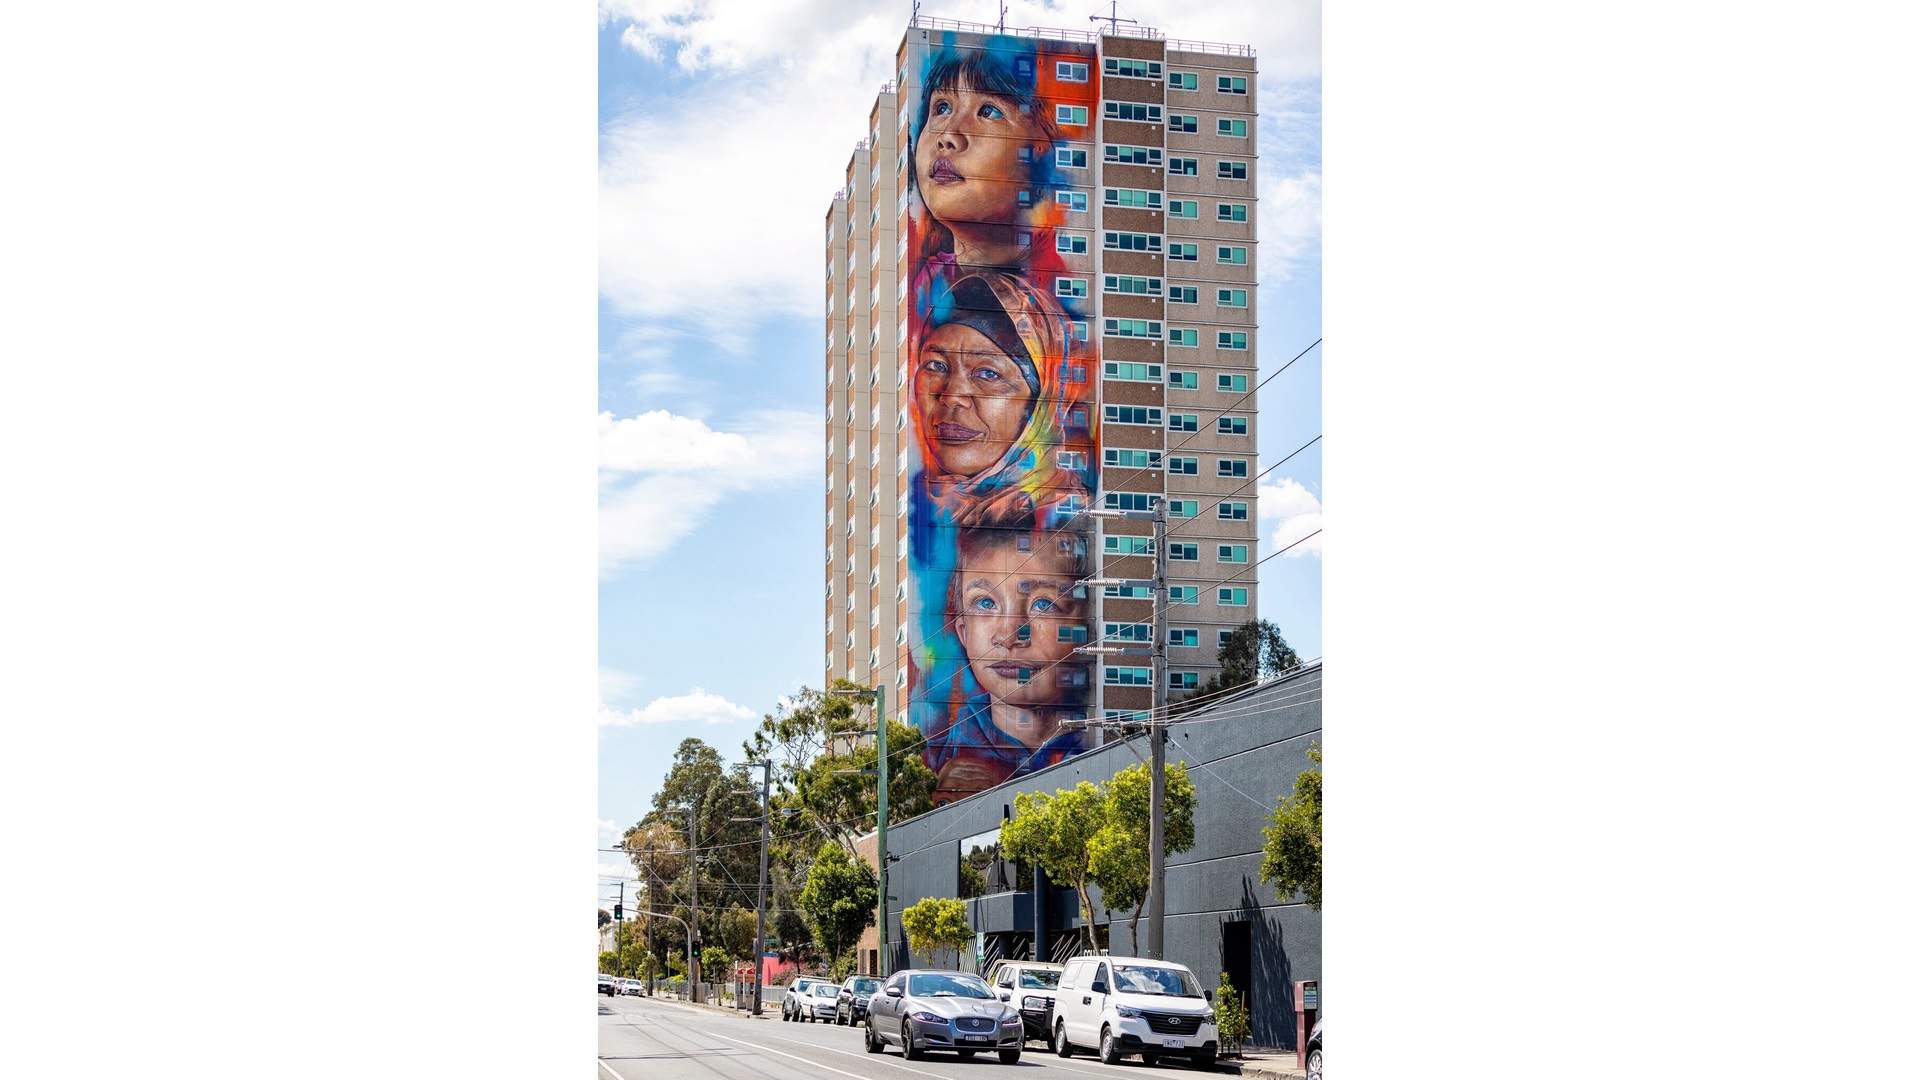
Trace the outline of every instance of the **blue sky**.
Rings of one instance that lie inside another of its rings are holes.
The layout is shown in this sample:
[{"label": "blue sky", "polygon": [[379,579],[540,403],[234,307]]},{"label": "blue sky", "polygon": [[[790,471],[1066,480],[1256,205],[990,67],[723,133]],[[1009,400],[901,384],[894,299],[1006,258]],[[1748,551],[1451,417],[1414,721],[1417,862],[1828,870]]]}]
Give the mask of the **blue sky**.
[{"label": "blue sky", "polygon": [[[791,1],[760,6],[704,0],[602,0],[600,28],[601,252],[599,424],[601,438],[599,846],[645,812],[679,741],[697,735],[733,761],[760,716],[802,685],[819,685],[823,675],[822,218],[904,30],[909,3]],[[1123,4],[1119,12],[1179,38],[1252,43],[1260,54],[1260,375],[1268,375],[1320,335],[1320,100],[1318,3],[1211,3],[1201,15],[1172,2]],[[1319,537],[1260,567],[1260,615],[1277,623],[1304,657],[1321,655]],[[1262,469],[1320,434],[1321,349],[1314,350],[1260,392],[1259,445]],[[1262,481],[1261,555],[1320,526],[1321,443]],[[1085,5],[1010,3],[1008,26],[1080,27]],[[925,4],[923,14],[962,19],[992,18],[986,5]],[[619,856],[602,854],[603,870],[619,867]]]}]

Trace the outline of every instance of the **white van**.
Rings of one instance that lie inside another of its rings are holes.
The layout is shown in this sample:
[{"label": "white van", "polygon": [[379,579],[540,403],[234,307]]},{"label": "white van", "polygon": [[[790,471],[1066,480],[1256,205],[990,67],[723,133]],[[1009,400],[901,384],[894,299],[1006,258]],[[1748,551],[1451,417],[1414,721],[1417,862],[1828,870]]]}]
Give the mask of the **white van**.
[{"label": "white van", "polygon": [[1212,1067],[1219,1051],[1215,1014],[1196,977],[1184,965],[1142,958],[1093,955],[1069,959],[1060,977],[1055,998],[1053,1045],[1058,1056],[1069,1057],[1075,1047],[1097,1047],[1101,1061],[1111,1064],[1136,1053],[1150,1066],[1163,1057],[1181,1057],[1200,1067]]}]

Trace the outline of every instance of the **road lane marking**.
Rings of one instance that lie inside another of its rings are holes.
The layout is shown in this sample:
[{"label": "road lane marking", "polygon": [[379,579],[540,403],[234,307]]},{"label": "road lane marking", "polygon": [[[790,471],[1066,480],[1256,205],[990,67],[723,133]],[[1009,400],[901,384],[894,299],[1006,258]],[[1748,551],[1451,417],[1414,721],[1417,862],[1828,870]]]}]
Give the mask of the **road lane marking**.
[{"label": "road lane marking", "polygon": [[[794,1059],[808,1065],[857,1080],[870,1080],[870,1078],[842,1070],[792,1054],[772,1048],[763,1046],[716,1032],[709,1031],[708,1034],[752,1047],[756,1049]],[[946,1077],[937,1077],[937,1080],[951,1080]],[[938,1074],[923,1074],[936,1077]]]},{"label": "road lane marking", "polygon": [[617,1080],[625,1080],[625,1078],[604,1061],[597,1059],[600,1067],[604,1069]]}]

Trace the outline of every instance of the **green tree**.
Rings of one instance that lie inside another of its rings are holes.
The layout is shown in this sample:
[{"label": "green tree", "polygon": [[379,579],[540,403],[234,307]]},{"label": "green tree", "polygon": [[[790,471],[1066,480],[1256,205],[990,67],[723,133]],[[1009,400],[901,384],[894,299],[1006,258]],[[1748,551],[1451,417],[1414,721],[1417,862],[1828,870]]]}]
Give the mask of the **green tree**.
[{"label": "green tree", "polygon": [[619,960],[615,953],[610,951],[601,951],[598,955],[598,970],[600,974],[614,975],[618,973]]},{"label": "green tree", "polygon": [[720,946],[731,956],[738,958],[747,958],[752,955],[755,935],[755,912],[741,907],[729,907],[720,914],[716,927]]},{"label": "green tree", "polygon": [[1056,883],[1071,884],[1079,898],[1087,949],[1095,949],[1094,912],[1089,887],[1091,876],[1090,842],[1107,821],[1106,794],[1090,782],[1082,781],[1074,788],[1051,793],[1025,792],[1016,795],[1013,818],[1000,827],[1001,852],[1007,857],[1041,866]]},{"label": "green tree", "polygon": [[1200,686],[1193,699],[1201,699],[1217,693],[1242,688],[1262,678],[1271,678],[1299,669],[1302,661],[1275,624],[1263,619],[1248,622],[1231,631],[1223,642],[1219,651],[1220,670]]},{"label": "green tree", "polygon": [[839,843],[830,840],[821,844],[813,859],[806,881],[797,898],[799,906],[812,922],[816,939],[828,955],[830,962],[836,962],[856,941],[861,931],[873,923],[878,896],[876,875],[863,863],[854,860]]},{"label": "green tree", "polygon": [[[1322,844],[1322,771],[1316,767],[1302,771],[1296,779],[1294,793],[1279,802],[1264,833],[1263,858],[1260,870],[1260,880],[1275,887],[1282,896],[1303,893],[1309,904],[1317,909],[1321,906]],[[1307,752],[1317,767],[1323,759],[1317,742]]]},{"label": "green tree", "polygon": [[1222,971],[1214,1005],[1217,1019],[1217,1032],[1224,1047],[1235,1047],[1245,1042],[1250,1035],[1250,1020],[1247,1007],[1236,988],[1232,986],[1229,976]]},{"label": "green tree", "polygon": [[704,978],[708,981],[723,981],[730,976],[732,957],[728,951],[718,946],[708,946],[699,954]]},{"label": "green tree", "polygon": [[[1138,923],[1149,894],[1150,864],[1151,772],[1143,762],[1119,771],[1103,786],[1106,797],[1104,824],[1088,842],[1090,878],[1101,890],[1104,906],[1123,910],[1131,908],[1130,928],[1137,946],[1140,939]],[[1197,795],[1184,763],[1174,763],[1165,770],[1165,852],[1170,855],[1190,850],[1195,842],[1194,814]]]},{"label": "green tree", "polygon": [[613,921],[611,914],[603,909],[598,911],[598,926],[603,928]]},{"label": "green tree", "polygon": [[974,938],[974,932],[968,924],[966,902],[956,898],[927,897],[901,910],[901,923],[911,949],[935,957],[937,963],[941,950],[954,950],[954,966],[958,965],[958,951]]}]

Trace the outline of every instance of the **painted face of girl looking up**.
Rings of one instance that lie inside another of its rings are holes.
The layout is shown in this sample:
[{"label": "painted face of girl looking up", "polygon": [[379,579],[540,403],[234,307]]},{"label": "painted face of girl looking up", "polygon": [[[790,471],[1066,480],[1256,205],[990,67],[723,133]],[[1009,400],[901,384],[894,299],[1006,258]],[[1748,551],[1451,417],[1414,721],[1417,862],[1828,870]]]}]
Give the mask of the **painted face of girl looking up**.
[{"label": "painted face of girl looking up", "polygon": [[1039,151],[1034,144],[1046,142],[1046,134],[1012,97],[974,90],[963,81],[959,86],[929,89],[926,120],[915,149],[916,183],[928,211],[954,235],[956,259],[965,264],[1012,265],[1024,255],[1010,226],[1021,220],[1020,192],[1026,191],[1031,165],[1020,157],[1024,148],[1030,156]]},{"label": "painted face of girl looking up", "polygon": [[933,330],[923,346],[914,384],[916,406],[937,462],[933,472],[948,476],[973,477],[998,464],[1023,430],[1036,394],[1018,365],[982,332],[964,324],[950,323]]}]

